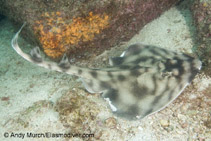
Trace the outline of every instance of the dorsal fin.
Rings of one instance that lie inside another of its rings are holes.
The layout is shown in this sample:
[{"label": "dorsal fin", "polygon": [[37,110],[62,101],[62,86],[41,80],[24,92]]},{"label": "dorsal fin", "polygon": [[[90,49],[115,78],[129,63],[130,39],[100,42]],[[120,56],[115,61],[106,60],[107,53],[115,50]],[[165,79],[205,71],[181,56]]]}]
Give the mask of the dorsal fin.
[{"label": "dorsal fin", "polygon": [[153,66],[160,62],[164,61],[168,59],[171,59],[176,56],[180,56],[182,55],[172,51],[171,51],[158,47],[146,45],[144,45],[140,43],[136,43],[128,47],[129,48],[125,50],[120,57],[113,57],[109,59],[109,64],[112,66],[118,66],[126,64],[131,64],[144,66],[148,67],[149,66]]},{"label": "dorsal fin", "polygon": [[42,58],[40,52],[40,48],[38,47],[36,47],[32,49],[30,53],[32,59],[36,62],[42,62]]},{"label": "dorsal fin", "polygon": [[128,59],[125,59],[132,56],[134,57],[138,55],[144,48],[145,47],[140,46],[140,44],[136,44],[129,46],[128,49],[123,52],[120,56],[121,57],[115,57],[109,58],[109,64],[112,66],[116,66],[124,64],[124,62]]},{"label": "dorsal fin", "polygon": [[[147,62],[152,56],[154,60],[155,58],[155,57],[153,53],[149,51],[149,47],[145,45],[145,46],[139,43],[136,44],[134,44],[128,47],[128,49],[127,49],[122,53],[120,57],[113,57],[109,59],[109,62],[111,66],[117,66],[126,64],[131,63],[136,64],[136,65],[140,63],[145,64],[146,60]],[[160,57],[159,55],[158,59]],[[154,52],[154,47],[153,50]]]},{"label": "dorsal fin", "polygon": [[110,58],[109,59],[109,64],[112,66],[116,66],[121,65],[124,60],[124,58],[122,57],[112,57]]},{"label": "dorsal fin", "polygon": [[144,51],[144,48],[146,51],[146,46],[144,46],[139,43],[140,44],[136,44],[130,45],[124,53],[124,56],[122,57],[127,57],[133,55],[137,55]]},{"label": "dorsal fin", "polygon": [[59,64],[60,67],[64,69],[66,69],[70,68],[70,64],[68,58],[66,54],[64,54]]}]

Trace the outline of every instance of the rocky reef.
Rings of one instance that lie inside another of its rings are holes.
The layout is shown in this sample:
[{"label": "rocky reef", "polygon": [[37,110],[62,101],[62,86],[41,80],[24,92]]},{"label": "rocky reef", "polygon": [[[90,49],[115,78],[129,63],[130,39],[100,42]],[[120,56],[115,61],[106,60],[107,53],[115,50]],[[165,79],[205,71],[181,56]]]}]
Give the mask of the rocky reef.
[{"label": "rocky reef", "polygon": [[94,0],[81,0],[77,1],[71,0],[62,0],[64,1],[54,0],[50,1],[46,0],[33,0],[29,1],[25,0],[4,0],[0,2],[0,14],[7,16],[10,19],[19,26],[24,22],[26,22],[27,26],[24,30],[22,36],[33,44],[42,47],[47,56],[54,59],[61,58],[64,53],[67,53],[69,57],[77,61],[81,59],[90,58],[95,56],[101,53],[105,50],[117,45],[123,41],[128,41],[133,36],[145,25],[159,16],[173,5],[180,0],[132,0],[134,1],[126,0],[118,0],[114,1],[110,0],[104,0],[100,1]]},{"label": "rocky reef", "polygon": [[196,51],[198,56],[199,56],[203,63],[203,70],[206,75],[211,76],[211,37],[211,1],[207,0],[196,0],[192,6],[192,12],[194,20],[195,25],[197,30],[197,36],[196,41],[198,45],[197,49]]}]

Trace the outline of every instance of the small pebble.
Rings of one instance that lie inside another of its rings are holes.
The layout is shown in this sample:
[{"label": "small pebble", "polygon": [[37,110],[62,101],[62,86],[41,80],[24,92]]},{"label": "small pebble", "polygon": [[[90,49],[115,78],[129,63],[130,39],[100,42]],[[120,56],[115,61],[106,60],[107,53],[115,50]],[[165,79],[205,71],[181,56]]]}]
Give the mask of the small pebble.
[{"label": "small pebble", "polygon": [[160,120],[160,123],[162,127],[168,127],[169,125],[169,121],[167,120]]},{"label": "small pebble", "polygon": [[95,139],[101,139],[99,138],[103,135],[103,131],[96,131],[94,135],[95,135]]},{"label": "small pebble", "polygon": [[185,121],[186,117],[184,115],[180,114],[177,115],[177,116],[179,120]]},{"label": "small pebble", "polygon": [[197,114],[197,111],[195,110],[190,110],[186,113],[189,115],[193,115],[192,116]]},{"label": "small pebble", "polygon": [[181,126],[182,128],[186,128],[188,125],[188,123],[184,122],[186,123],[182,123]]},{"label": "small pebble", "polygon": [[164,129],[169,132],[172,131],[173,131],[174,127],[170,125],[169,127],[165,128]]},{"label": "small pebble", "polygon": [[117,122],[115,118],[111,117],[105,120],[106,127],[112,128],[116,128],[117,124]]},{"label": "small pebble", "polygon": [[1,97],[1,101],[9,101],[10,99],[10,97]]},{"label": "small pebble", "polygon": [[211,119],[206,121],[205,120],[204,124],[206,127],[211,129]]}]

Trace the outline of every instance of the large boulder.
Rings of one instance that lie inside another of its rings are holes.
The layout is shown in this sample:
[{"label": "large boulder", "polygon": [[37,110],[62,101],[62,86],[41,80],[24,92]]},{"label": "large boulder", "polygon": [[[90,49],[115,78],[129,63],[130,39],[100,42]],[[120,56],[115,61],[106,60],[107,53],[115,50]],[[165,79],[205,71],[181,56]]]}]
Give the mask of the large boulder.
[{"label": "large boulder", "polygon": [[6,16],[19,26],[26,21],[27,25],[22,33],[23,36],[32,43],[41,46],[46,54],[47,55],[52,58],[60,58],[66,52],[70,58],[82,59],[90,57],[101,53],[105,50],[119,44],[120,42],[129,40],[133,36],[145,25],[154,19],[161,15],[166,10],[180,0],[105,0],[63,0],[0,0],[0,13]]},{"label": "large boulder", "polygon": [[192,12],[194,20],[195,25],[197,30],[197,41],[198,47],[196,51],[203,63],[203,68],[202,68],[206,75],[211,76],[211,1],[207,0],[195,0],[194,4],[192,6]]}]

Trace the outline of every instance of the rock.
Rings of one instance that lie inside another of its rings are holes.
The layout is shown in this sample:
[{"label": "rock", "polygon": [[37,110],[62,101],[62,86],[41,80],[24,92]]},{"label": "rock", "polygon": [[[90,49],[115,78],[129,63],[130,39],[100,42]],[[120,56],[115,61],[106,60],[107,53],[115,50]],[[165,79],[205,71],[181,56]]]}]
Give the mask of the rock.
[{"label": "rock", "polygon": [[210,57],[211,51],[211,37],[210,39],[211,33],[211,27],[210,23],[211,15],[211,2],[199,0],[195,0],[193,5],[192,6],[192,13],[194,22],[197,30],[196,32],[198,47],[196,50],[197,55],[199,56],[202,61],[204,67],[203,70],[206,75],[211,76],[211,55]]},{"label": "rock", "polygon": [[182,128],[187,128],[188,127],[188,123],[185,122],[180,124]]},{"label": "rock", "polygon": [[96,131],[94,135],[95,135],[95,139],[98,139],[98,141],[103,134],[103,131]]},{"label": "rock", "polygon": [[184,115],[180,114],[177,115],[177,116],[179,120],[184,121],[185,121],[186,117]]},{"label": "rock", "polygon": [[28,24],[23,28],[22,36],[23,36],[34,44],[42,47],[46,55],[52,58],[57,59],[61,58],[65,52],[68,56],[68,57],[77,61],[81,60],[85,60],[99,54],[108,49],[124,41],[128,41],[132,37],[145,25],[154,19],[158,17],[165,11],[169,9],[172,5],[176,4],[179,0],[148,0],[150,1],[140,0],[137,1],[133,0],[117,0],[119,1],[107,0],[100,1],[96,0],[87,1],[77,0],[79,1],[70,0],[50,0],[52,1],[44,0],[4,0],[0,2],[0,14],[7,16],[10,19],[20,26],[24,21]]},{"label": "rock", "polygon": [[211,129],[211,119],[210,119],[206,121],[205,120],[204,124],[207,128]]},{"label": "rock", "polygon": [[197,114],[199,112],[195,110],[190,110],[186,113],[190,116],[193,116]]},{"label": "rock", "polygon": [[105,120],[106,127],[111,128],[116,128],[117,124],[117,122],[115,118],[111,117]]},{"label": "rock", "polygon": [[169,120],[160,120],[160,123],[162,127],[168,127],[170,123]]}]

